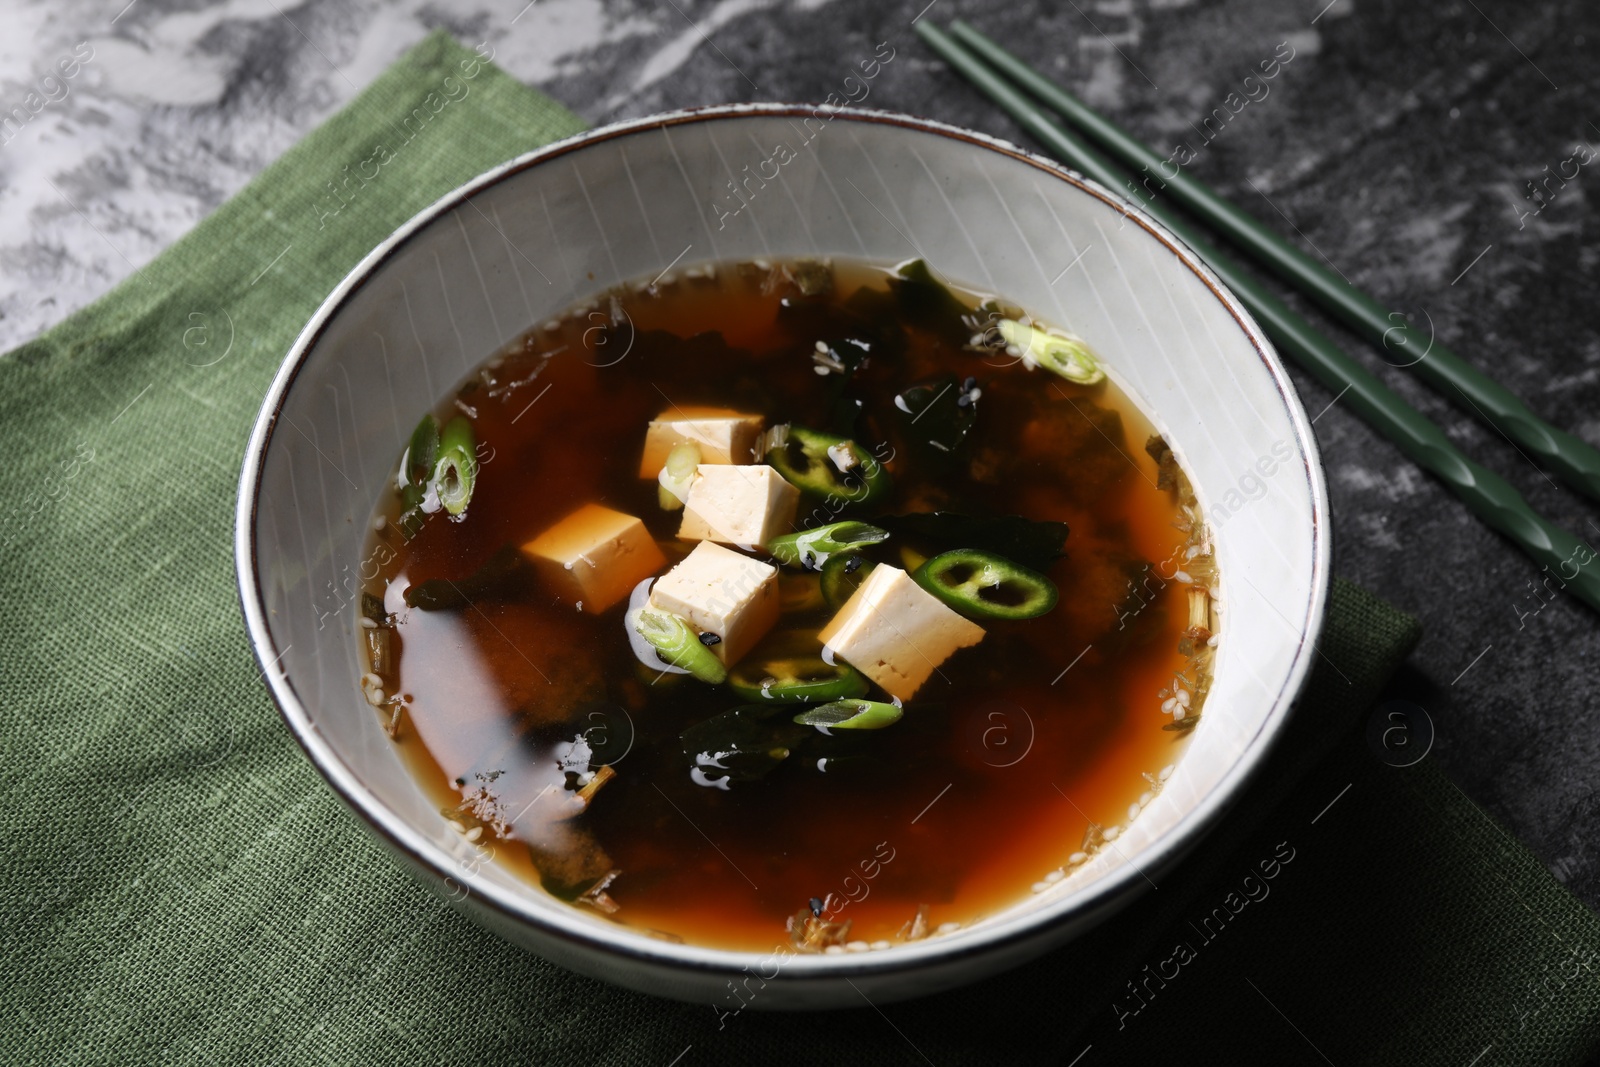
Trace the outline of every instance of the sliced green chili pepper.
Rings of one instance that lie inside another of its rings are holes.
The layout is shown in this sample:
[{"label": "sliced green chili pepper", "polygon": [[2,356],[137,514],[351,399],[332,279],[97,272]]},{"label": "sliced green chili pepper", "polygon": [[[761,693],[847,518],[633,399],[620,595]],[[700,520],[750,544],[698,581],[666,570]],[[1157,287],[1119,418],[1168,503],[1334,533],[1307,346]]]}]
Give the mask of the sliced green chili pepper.
[{"label": "sliced green chili pepper", "polygon": [[886,540],[889,536],[888,532],[864,522],[844,521],[775,538],[767,543],[766,550],[780,564],[813,570],[820,569],[832,556],[851,553]]},{"label": "sliced green chili pepper", "polygon": [[918,584],[963,614],[970,617],[993,619],[1025,619],[1043,615],[1054,607],[1058,599],[1057,589],[1049,578],[1003,557],[974,549],[958,549],[939,554],[926,561],[912,576]]},{"label": "sliced green chili pepper", "polygon": [[687,671],[699,680],[712,684],[722,683],[727,677],[726,668],[711,649],[701,642],[699,635],[685,620],[673,614],[646,609],[638,612],[633,624],[636,631],[655,648],[663,660]]},{"label": "sliced green chili pepper", "polygon": [[844,662],[829,664],[816,654],[779,656],[767,659],[746,659],[727,676],[730,687],[742,697],[753,702],[770,703],[802,703],[836,701],[842,698],[861,696],[867,692],[868,684],[861,674]]},{"label": "sliced green chili pepper", "polygon": [[831,557],[823,566],[821,579],[822,595],[829,607],[838,611],[877,565],[856,555]]},{"label": "sliced green chili pepper", "polygon": [[875,730],[891,725],[902,717],[902,709],[892,704],[860,699],[842,699],[834,702],[811,708],[795,716],[793,721],[799,724],[825,727],[829,729],[860,729]]},{"label": "sliced green chili pepper", "polygon": [[821,496],[830,496],[855,504],[866,503],[884,496],[892,486],[888,470],[864,448],[850,439],[797,427],[790,427],[783,442],[768,450],[764,460],[776,469],[784,478],[803,492]]},{"label": "sliced green chili pepper", "polygon": [[475,433],[471,422],[464,416],[457,415],[444,425],[439,437],[438,454],[434,467],[432,485],[441,504],[450,515],[459,516],[465,511],[472,495],[477,469]]}]

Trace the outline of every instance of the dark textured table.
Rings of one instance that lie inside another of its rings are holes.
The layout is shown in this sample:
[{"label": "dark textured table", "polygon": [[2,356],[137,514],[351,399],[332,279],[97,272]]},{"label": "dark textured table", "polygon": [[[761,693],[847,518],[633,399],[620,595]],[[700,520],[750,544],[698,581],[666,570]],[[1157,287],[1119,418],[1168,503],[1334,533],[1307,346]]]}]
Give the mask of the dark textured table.
[{"label": "dark textured table", "polygon": [[[137,0],[126,7],[35,1],[10,11],[0,42],[0,168],[0,349],[24,341],[127,277],[356,92],[427,30],[442,25],[467,44],[488,43],[500,64],[597,123],[683,106],[746,100],[822,100],[882,41],[896,50],[863,105],[909,111],[1029,142],[917,42],[912,19],[966,17],[1165,151],[1184,141],[1199,152],[1190,170],[1492,372],[1551,421],[1600,446],[1600,330],[1592,297],[1600,266],[1590,190],[1600,184],[1600,158],[1583,163],[1600,139],[1600,73],[1587,37],[1600,41],[1600,10],[1586,4],[1528,5],[1496,0],[1420,4],[1265,0],[1087,0],[1061,5],[984,0],[899,3],[587,0],[272,4],[238,0],[202,9],[181,0]],[[1427,634],[1396,693],[1425,707],[1439,731],[1432,753],[1463,791],[1514,831],[1590,907],[1600,905],[1600,730],[1591,720],[1600,621],[1352,415],[1327,390],[1293,373],[1323,450],[1333,502],[1336,570],[1422,618]],[[1511,445],[1347,334],[1331,331],[1472,455],[1513,482],[1537,508],[1588,540],[1600,544],[1600,509],[1557,486]],[[1281,64],[1270,82],[1244,82],[1264,59]]]}]

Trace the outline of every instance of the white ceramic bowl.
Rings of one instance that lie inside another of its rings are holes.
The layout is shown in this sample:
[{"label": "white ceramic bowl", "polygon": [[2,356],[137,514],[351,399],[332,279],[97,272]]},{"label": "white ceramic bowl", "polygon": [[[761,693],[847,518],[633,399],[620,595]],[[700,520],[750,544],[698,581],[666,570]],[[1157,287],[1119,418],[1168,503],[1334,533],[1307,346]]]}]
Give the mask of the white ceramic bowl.
[{"label": "white ceramic bowl", "polygon": [[[912,997],[980,978],[1060,945],[1117,909],[1198,841],[1261,764],[1311,667],[1328,585],[1327,499],[1310,427],[1280,362],[1255,322],[1185,246],[1123,199],[1045,159],[979,134],[893,113],[757,105],[674,113],[609,127],[525,155],[470,182],[419,214],[365,258],[327,299],[292,347],[265,400],[246,453],[237,512],[236,552],[244,615],[257,658],[288,727],[330,784],[387,846],[489,929],[573,970],[671,998],[713,1001],[749,972],[769,979],[752,1007],[807,1008]],[[792,957],[776,969],[770,957],[654,941],[560,903],[491,864],[480,867],[408,774],[360,691],[355,608],[350,602],[370,516],[414,419],[467,372],[517,334],[611,284],[699,260],[830,254],[891,262],[922,254],[950,279],[999,293],[1085,337],[1174,448],[1217,524],[1215,541],[1227,618],[1206,713],[1168,785],[1110,848],[1051,889],[958,932],[873,953]],[[745,202],[729,184],[749,177]]]}]

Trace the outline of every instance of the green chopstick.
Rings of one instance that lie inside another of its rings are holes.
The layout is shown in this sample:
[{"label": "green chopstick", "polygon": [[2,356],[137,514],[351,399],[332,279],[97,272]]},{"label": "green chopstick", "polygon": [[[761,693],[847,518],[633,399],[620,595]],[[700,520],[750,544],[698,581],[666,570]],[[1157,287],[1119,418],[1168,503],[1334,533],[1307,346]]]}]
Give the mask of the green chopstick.
[{"label": "green chopstick", "polygon": [[[1433,424],[1277,298],[1162,205],[1146,202],[1141,208],[1190,246],[1253,314],[1281,348],[1328,388],[1348,398],[1348,405],[1417,464],[1440,478],[1475,515],[1519,546],[1532,559],[1554,574],[1563,586],[1596,611],[1600,611],[1600,567],[1588,567],[1597,554],[1581,540],[1537,514],[1507,481],[1470,460]],[[1050,119],[1048,115],[986,65],[978,55],[925,20],[915,28],[930,47],[1053,152],[1100,183],[1115,189],[1127,178],[1111,161]]]},{"label": "green chopstick", "polygon": [[1385,306],[1221,196],[1204,183],[1180,170],[1169,176],[1162,165],[1169,162],[1131,134],[1028,66],[1025,62],[966,23],[956,19],[951,25],[951,34],[1054,111],[1113,158],[1130,167],[1154,174],[1159,188],[1268,269],[1374,343],[1414,361],[1404,365],[1447,396],[1459,396],[1468,412],[1488,424],[1579,492],[1600,501],[1600,450],[1541,419],[1518,397],[1438,341],[1408,324],[1404,316]]}]

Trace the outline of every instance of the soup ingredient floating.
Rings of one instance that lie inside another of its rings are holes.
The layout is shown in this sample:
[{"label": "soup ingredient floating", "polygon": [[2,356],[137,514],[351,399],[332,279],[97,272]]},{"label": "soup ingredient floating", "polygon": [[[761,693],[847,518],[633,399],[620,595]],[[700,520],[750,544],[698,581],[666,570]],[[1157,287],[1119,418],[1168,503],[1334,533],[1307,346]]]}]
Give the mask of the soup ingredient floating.
[{"label": "soup ingredient floating", "polygon": [[[484,366],[408,439],[376,539],[405,546],[363,594],[368,695],[403,749],[434,761],[455,794],[442,808],[473,842],[522,845],[543,888],[604,919],[706,943],[752,948],[785,936],[799,952],[851,952],[922,938],[1003,906],[1006,884],[1019,895],[1113,837],[1185,736],[1161,724],[1199,719],[1215,640],[1208,548],[1175,456],[1130,445],[1125,427],[1148,430],[1081,340],[999,299],[955,293],[916,260],[895,269],[824,264],[723,264],[604,294],[594,303],[615,329],[634,329],[627,359],[600,364],[581,358],[597,313],[586,306],[533,332]],[[1152,561],[1170,552],[1188,570],[1170,586]],[[568,398],[528,412],[523,386]],[[1127,454],[1158,468],[1159,482],[1136,472]]]}]

